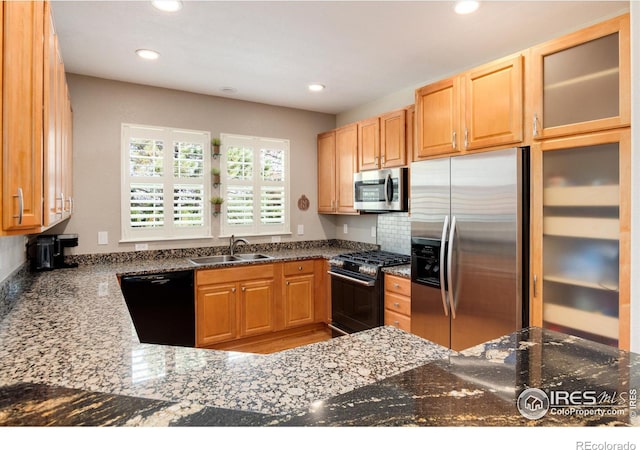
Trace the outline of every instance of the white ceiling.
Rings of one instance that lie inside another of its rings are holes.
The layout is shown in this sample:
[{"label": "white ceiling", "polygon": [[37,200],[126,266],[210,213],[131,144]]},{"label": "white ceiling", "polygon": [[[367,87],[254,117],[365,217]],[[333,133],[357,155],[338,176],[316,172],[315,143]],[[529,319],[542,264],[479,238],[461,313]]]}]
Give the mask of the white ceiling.
[{"label": "white ceiling", "polygon": [[[477,13],[467,16],[455,15],[452,1],[187,1],[178,13],[163,13],[152,7],[150,1],[53,1],[54,17],[67,72],[213,95],[336,114],[404,89],[433,81],[629,10],[629,2],[597,1],[537,1],[523,2],[501,1],[483,2]],[[142,61],[133,52],[139,48],[151,48],[161,53],[157,61]],[[322,93],[309,93],[306,85],[312,82],[324,83],[328,88]],[[226,86],[237,90],[233,95],[221,91]]]}]

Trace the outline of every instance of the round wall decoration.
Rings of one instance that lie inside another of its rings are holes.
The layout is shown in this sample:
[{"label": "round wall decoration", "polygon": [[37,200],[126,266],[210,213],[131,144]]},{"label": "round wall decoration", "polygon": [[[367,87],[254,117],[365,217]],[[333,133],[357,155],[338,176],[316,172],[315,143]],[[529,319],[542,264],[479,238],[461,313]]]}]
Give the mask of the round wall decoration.
[{"label": "round wall decoration", "polygon": [[305,211],[309,209],[310,203],[309,199],[303,194],[298,200],[297,204],[299,209],[303,211]]}]

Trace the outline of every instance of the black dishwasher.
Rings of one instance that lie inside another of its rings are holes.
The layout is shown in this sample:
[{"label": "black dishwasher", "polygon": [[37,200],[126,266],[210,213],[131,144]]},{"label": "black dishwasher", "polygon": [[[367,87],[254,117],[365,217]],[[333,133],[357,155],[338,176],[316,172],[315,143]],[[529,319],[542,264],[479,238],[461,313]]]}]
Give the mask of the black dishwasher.
[{"label": "black dishwasher", "polygon": [[125,276],[121,277],[121,288],[134,325],[140,341],[146,343],[195,347],[195,341],[194,270],[163,273]]}]

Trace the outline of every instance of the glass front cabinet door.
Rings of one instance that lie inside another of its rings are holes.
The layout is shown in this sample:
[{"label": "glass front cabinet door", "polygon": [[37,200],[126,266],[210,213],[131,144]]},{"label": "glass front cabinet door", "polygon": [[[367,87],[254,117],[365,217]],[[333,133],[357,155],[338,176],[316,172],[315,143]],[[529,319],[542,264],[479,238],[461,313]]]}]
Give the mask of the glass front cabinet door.
[{"label": "glass front cabinet door", "polygon": [[533,181],[532,250],[534,256],[532,264],[531,317],[532,324],[578,336],[625,349],[629,348],[629,327],[630,199],[630,131],[624,129],[572,137],[547,140],[534,145],[532,156]]},{"label": "glass front cabinet door", "polygon": [[534,140],[628,126],[630,122],[630,54],[629,15],[626,14],[532,48],[531,52],[532,116],[532,127]]}]

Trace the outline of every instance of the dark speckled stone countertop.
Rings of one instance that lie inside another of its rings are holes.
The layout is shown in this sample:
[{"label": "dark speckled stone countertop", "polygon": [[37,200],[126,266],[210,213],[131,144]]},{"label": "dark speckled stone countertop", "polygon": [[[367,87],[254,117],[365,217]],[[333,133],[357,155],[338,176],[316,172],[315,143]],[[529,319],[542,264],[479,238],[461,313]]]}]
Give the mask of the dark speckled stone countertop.
[{"label": "dark speckled stone countertop", "polygon": [[[262,355],[144,344],[139,343],[116,279],[118,274],[195,268],[182,257],[165,256],[153,259],[87,260],[77,268],[34,274],[23,271],[0,288],[0,426],[24,426],[106,425],[119,426],[458,426],[471,425],[504,426],[530,426],[637,425],[635,391],[640,385],[639,355],[534,327],[458,353],[392,327],[382,327],[274,354]],[[596,392],[598,405],[583,405],[581,414],[549,403],[547,415],[539,419],[527,419],[517,410],[516,401],[526,388],[537,388],[554,398],[556,391]],[[316,248],[279,250],[268,253],[281,260],[332,256],[349,250],[336,245]]]}]

